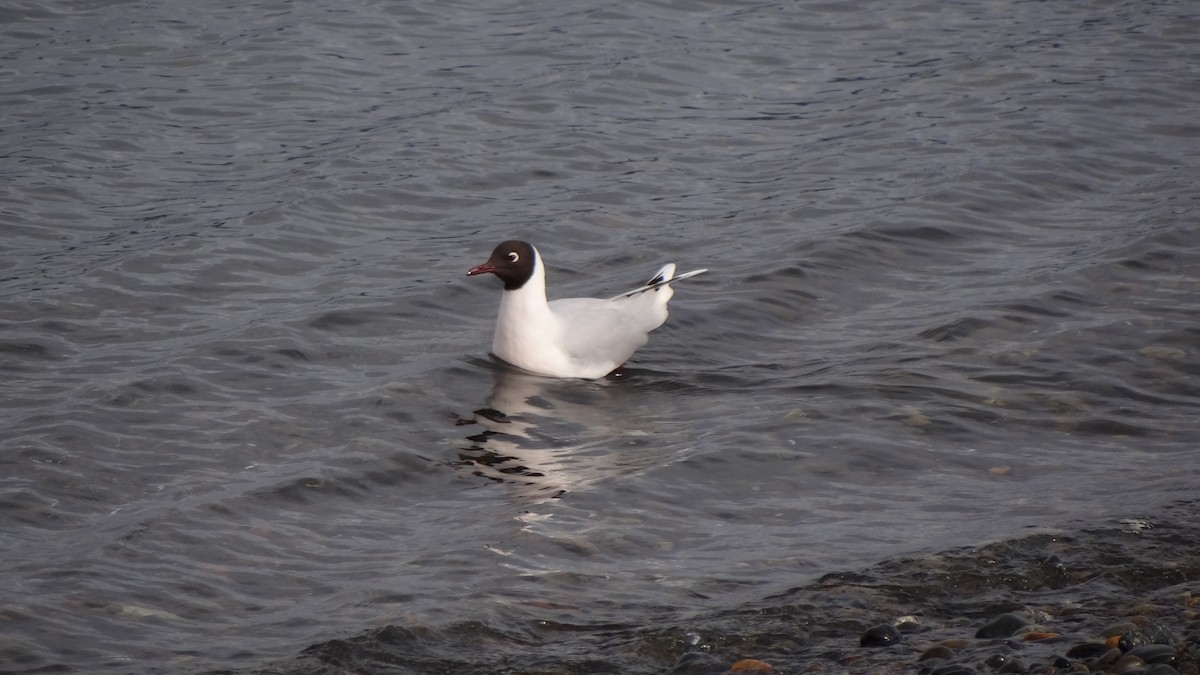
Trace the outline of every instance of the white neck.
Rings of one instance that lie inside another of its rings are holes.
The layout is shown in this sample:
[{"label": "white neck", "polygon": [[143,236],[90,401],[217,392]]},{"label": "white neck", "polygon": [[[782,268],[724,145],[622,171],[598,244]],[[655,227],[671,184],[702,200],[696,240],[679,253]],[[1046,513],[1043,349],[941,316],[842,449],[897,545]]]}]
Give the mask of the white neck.
[{"label": "white neck", "polygon": [[499,354],[507,353],[510,348],[529,341],[530,337],[523,333],[533,327],[549,325],[552,320],[551,311],[547,302],[545,272],[540,254],[535,250],[535,262],[533,274],[520,289],[503,291],[493,345],[493,351]]}]

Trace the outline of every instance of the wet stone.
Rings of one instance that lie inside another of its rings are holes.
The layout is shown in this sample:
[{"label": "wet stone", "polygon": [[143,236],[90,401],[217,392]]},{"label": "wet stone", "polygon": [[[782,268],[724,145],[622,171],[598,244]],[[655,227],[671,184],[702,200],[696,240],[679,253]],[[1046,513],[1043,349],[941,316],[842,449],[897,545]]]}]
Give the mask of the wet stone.
[{"label": "wet stone", "polygon": [[1118,637],[1134,631],[1139,630],[1138,625],[1128,621],[1122,622],[1110,625],[1104,629],[1103,634],[1106,637]]},{"label": "wet stone", "polygon": [[1015,658],[998,653],[994,653],[983,661],[985,666],[997,672],[995,673],[1025,673],[1025,664],[1023,664]]},{"label": "wet stone", "polygon": [[1134,656],[1143,660],[1148,664],[1174,664],[1176,660],[1176,656],[1174,646],[1167,644],[1149,644],[1132,649],[1126,654],[1129,656]]},{"label": "wet stone", "polygon": [[672,669],[668,671],[668,675],[722,675],[728,671],[726,662],[711,654],[704,652],[689,652],[682,655]]},{"label": "wet stone", "polygon": [[932,670],[930,675],[977,675],[977,672],[973,669],[967,666],[959,664],[953,664]]},{"label": "wet stone", "polygon": [[949,660],[953,658],[954,654],[951,649],[943,645],[938,645],[927,650],[920,655],[917,660],[919,662],[935,659]]},{"label": "wet stone", "polygon": [[1187,353],[1182,349],[1174,347],[1158,345],[1148,345],[1139,349],[1138,353],[1147,358],[1165,361],[1176,361],[1183,360]]},{"label": "wet stone", "polygon": [[892,624],[879,624],[867,630],[860,638],[860,647],[887,647],[899,643],[902,639],[900,632]]},{"label": "wet stone", "polygon": [[1107,672],[1117,675],[1121,675],[1138,669],[1146,663],[1143,660],[1135,656],[1125,655],[1119,659],[1109,668]]},{"label": "wet stone", "polygon": [[1145,622],[1128,622],[1112,625],[1105,631],[1105,635],[1118,638],[1116,645],[1124,652],[1128,652],[1137,647],[1146,645],[1165,644],[1173,644],[1175,639],[1172,633],[1166,626],[1150,621]]},{"label": "wet stone", "polygon": [[840,666],[852,666],[864,660],[864,656],[857,654],[847,654],[847,655],[834,659]]},{"label": "wet stone", "polygon": [[1179,675],[1179,671],[1170,665],[1162,664],[1155,664],[1146,669],[1142,673],[1142,675]]},{"label": "wet stone", "polygon": [[1013,659],[1001,654],[993,654],[986,659],[984,663],[990,668],[997,669],[1011,662]]},{"label": "wet stone", "polygon": [[953,638],[942,641],[940,644],[950,649],[955,650],[960,649],[968,645],[971,641],[961,638]]},{"label": "wet stone", "polygon": [[1092,659],[1108,653],[1111,649],[1107,644],[1100,642],[1090,642],[1077,645],[1068,650],[1066,654],[1066,658],[1079,659]]},{"label": "wet stone", "polygon": [[1029,624],[1028,621],[1014,614],[1008,613],[1004,613],[993,619],[979,629],[974,636],[977,638],[1005,638],[1013,636],[1018,630]]},{"label": "wet stone", "polygon": [[767,675],[775,673],[774,669],[771,665],[756,659],[744,659],[734,663],[730,668],[730,672],[740,675]]},{"label": "wet stone", "polygon": [[1096,665],[1099,667],[1105,668],[1113,664],[1122,657],[1122,653],[1118,648],[1110,647],[1109,650],[1099,657],[1096,661]]}]

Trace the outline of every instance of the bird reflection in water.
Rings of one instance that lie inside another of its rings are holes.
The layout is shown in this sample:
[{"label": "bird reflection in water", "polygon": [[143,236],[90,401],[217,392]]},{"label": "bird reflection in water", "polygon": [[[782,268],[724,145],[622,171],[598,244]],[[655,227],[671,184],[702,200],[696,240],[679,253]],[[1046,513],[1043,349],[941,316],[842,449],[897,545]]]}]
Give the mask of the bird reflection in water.
[{"label": "bird reflection in water", "polygon": [[484,408],[475,411],[470,419],[460,418],[459,425],[478,425],[479,430],[466,438],[471,444],[459,450],[457,466],[470,474],[504,484],[517,496],[537,502],[549,501],[603,479],[639,470],[655,462],[645,448],[651,433],[628,429],[628,418],[620,413],[628,394],[613,380],[552,379],[527,373],[500,363],[492,366],[495,382]]}]

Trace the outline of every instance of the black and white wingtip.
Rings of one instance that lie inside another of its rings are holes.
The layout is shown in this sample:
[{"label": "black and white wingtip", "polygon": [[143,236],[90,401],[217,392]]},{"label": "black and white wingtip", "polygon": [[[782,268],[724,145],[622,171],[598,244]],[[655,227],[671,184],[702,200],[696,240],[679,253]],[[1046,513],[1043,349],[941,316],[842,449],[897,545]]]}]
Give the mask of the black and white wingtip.
[{"label": "black and white wingtip", "polygon": [[707,272],[707,268],[695,270],[682,274],[676,276],[672,276],[675,267],[673,263],[663,267],[646,285],[618,295],[609,300],[616,300],[635,296],[648,291],[655,290],[663,286]]}]

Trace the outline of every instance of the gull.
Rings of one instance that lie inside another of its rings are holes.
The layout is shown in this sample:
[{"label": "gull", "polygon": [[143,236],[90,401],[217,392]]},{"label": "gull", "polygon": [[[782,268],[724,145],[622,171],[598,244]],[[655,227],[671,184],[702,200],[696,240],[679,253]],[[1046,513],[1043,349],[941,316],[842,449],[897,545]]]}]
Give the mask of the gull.
[{"label": "gull", "polygon": [[497,246],[487,261],[470,269],[466,275],[495,274],[504,284],[492,349],[497,357],[524,370],[548,377],[598,379],[620,368],[635,351],[647,343],[650,332],[664,323],[668,315],[667,304],[673,294],[671,283],[708,271],[701,269],[675,276],[676,264],[667,263],[644,285],[611,298],[567,298],[547,302],[545,268],[541,256],[533,245],[524,241],[508,240]]}]

